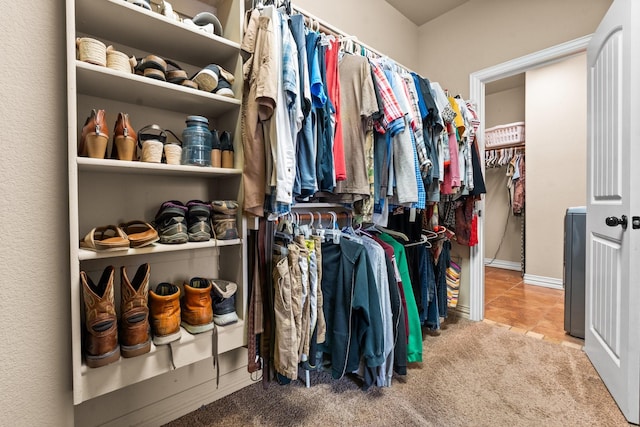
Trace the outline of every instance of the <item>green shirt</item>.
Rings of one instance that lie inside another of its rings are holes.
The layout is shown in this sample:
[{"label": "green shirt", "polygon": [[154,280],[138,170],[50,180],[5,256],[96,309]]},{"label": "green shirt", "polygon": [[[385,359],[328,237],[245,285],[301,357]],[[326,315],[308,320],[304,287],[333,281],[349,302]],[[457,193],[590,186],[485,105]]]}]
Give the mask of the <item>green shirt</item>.
[{"label": "green shirt", "polygon": [[411,282],[409,272],[404,246],[389,235],[382,233],[379,238],[393,247],[397,265],[401,278],[407,309],[407,316],[409,328],[409,332],[407,348],[407,362],[422,362],[422,333],[420,320]]}]

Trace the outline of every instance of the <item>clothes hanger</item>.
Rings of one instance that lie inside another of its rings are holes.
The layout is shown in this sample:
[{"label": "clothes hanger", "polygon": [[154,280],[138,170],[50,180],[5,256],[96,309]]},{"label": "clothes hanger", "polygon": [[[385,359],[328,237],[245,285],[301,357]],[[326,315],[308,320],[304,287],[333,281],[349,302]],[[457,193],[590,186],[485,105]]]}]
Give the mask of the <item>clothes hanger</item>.
[{"label": "clothes hanger", "polygon": [[432,247],[431,243],[427,237],[426,235],[421,235],[420,241],[409,243],[403,245],[406,247],[418,246],[425,245],[427,249]]},{"label": "clothes hanger", "polygon": [[400,238],[407,242],[411,240],[403,233],[395,230],[391,230],[381,226],[375,226],[375,228],[381,232],[383,232],[392,236]]}]

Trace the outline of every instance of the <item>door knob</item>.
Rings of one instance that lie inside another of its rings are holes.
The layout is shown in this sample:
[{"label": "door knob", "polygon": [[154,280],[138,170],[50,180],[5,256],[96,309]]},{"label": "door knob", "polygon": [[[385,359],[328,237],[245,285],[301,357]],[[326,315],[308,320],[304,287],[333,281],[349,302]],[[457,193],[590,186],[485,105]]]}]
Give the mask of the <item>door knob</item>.
[{"label": "door knob", "polygon": [[622,215],[621,218],[613,217],[615,216],[607,217],[605,220],[607,226],[614,227],[619,225],[623,226],[622,227],[624,231],[626,229],[628,224],[628,220],[626,215]]}]

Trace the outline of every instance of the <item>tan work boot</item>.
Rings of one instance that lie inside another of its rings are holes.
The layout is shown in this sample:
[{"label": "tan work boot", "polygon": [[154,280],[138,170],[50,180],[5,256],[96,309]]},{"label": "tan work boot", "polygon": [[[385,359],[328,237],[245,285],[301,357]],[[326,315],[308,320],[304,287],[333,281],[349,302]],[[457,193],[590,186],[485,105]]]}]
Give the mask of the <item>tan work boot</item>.
[{"label": "tan work boot", "polygon": [[181,316],[182,320],[181,324],[186,330],[192,334],[196,334],[212,330],[214,326],[213,319],[212,302],[210,293],[212,288],[211,284],[207,279],[197,278],[192,278],[189,284],[184,283],[184,295],[182,299]]},{"label": "tan work boot", "polygon": [[118,344],[117,318],[115,309],[113,283],[115,268],[109,265],[104,271],[97,286],[84,271],[80,271],[80,276],[83,295],[85,315],[84,332],[84,338],[83,342],[86,364],[93,368],[103,366],[116,361],[120,359],[120,348]]},{"label": "tan work boot", "polygon": [[149,317],[148,300],[148,294],[150,267],[148,263],[140,265],[132,281],[128,277],[124,266],[121,267],[121,303],[120,336],[121,352],[123,357],[134,357],[149,352],[151,347]]},{"label": "tan work boot", "polygon": [[163,345],[180,339],[181,335],[180,322],[181,322],[180,297],[180,290],[178,286],[164,282],[157,285],[155,291],[150,289],[149,296],[149,302],[154,345]]}]

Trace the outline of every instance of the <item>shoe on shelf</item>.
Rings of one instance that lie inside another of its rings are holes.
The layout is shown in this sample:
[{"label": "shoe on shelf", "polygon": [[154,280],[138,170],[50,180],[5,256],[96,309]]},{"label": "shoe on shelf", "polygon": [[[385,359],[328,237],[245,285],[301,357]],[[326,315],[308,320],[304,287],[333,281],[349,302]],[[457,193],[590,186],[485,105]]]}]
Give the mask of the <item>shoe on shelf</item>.
[{"label": "shoe on shelf", "polygon": [[234,168],[234,153],[233,142],[230,134],[228,131],[224,131],[220,137],[221,145],[221,166],[224,168]]},{"label": "shoe on shelf", "polygon": [[212,330],[214,327],[211,294],[212,283],[207,279],[195,277],[191,279],[189,283],[184,283],[184,294],[182,298],[181,311],[181,326],[185,328],[190,334],[196,334]]},{"label": "shoe on shelf", "polygon": [[126,358],[138,356],[149,352],[151,347],[148,301],[148,296],[150,269],[149,263],[146,263],[139,266],[134,277],[131,281],[127,274],[125,266],[122,266],[120,270],[121,274],[121,317],[119,323],[120,330],[119,335],[120,339],[121,355]]},{"label": "shoe on shelf", "polygon": [[226,201],[211,201],[212,219],[212,228],[215,239],[224,240],[238,239],[239,236],[236,224],[236,219],[238,207],[238,202],[231,200]]},{"label": "shoe on shelf", "polygon": [[80,248],[94,251],[103,252],[125,251],[129,249],[130,243],[126,234],[120,227],[113,225],[94,227],[79,243]]},{"label": "shoe on shelf", "polygon": [[80,156],[103,159],[105,158],[106,151],[109,137],[105,115],[105,110],[93,108],[89,116],[86,120],[81,133],[81,138],[78,151],[78,155]]},{"label": "shoe on shelf", "polygon": [[107,66],[107,48],[104,43],[96,39],[85,37],[80,38],[76,38],[76,57],[78,60],[100,66]]},{"label": "shoe on shelf", "polygon": [[155,290],[149,290],[150,323],[152,328],[153,339],[154,345],[163,345],[181,339],[181,333],[180,324],[181,320],[180,299],[180,290],[178,286],[165,282],[157,284]]},{"label": "shoe on shelf", "polygon": [[222,167],[221,146],[221,141],[220,143],[219,135],[217,130],[213,129],[214,130],[210,130],[212,137],[211,165],[213,167],[218,167],[218,168]]},{"label": "shoe on shelf", "polygon": [[139,248],[147,246],[159,240],[159,236],[156,230],[147,222],[138,220],[135,220],[119,224],[119,226],[127,236],[131,248]]},{"label": "shoe on shelf", "polygon": [[104,270],[98,283],[96,285],[84,270],[80,272],[80,277],[83,296],[85,318],[83,346],[86,364],[92,368],[100,367],[117,361],[120,357],[120,347],[118,343],[118,336],[117,317],[115,308],[113,283],[115,270],[113,266],[108,266]]},{"label": "shoe on shelf", "polygon": [[200,12],[191,19],[186,18],[183,22],[190,26],[195,26],[201,30],[208,33],[217,35],[218,36],[222,36],[223,31],[221,23],[215,15],[209,12]]},{"label": "shoe on shelf", "polygon": [[216,325],[223,326],[238,322],[238,318],[235,307],[235,295],[237,291],[237,284],[230,281],[218,279],[212,279],[212,290],[211,294],[213,313],[213,320]]},{"label": "shoe on shelf", "polygon": [[208,92],[212,92],[218,85],[219,76],[220,72],[218,66],[214,64],[210,64],[197,73],[191,80],[197,84],[199,89]]},{"label": "shoe on shelf", "polygon": [[188,227],[186,217],[188,210],[180,201],[165,201],[160,207],[155,217],[154,226],[158,233],[160,243],[171,244],[187,243],[188,239]]},{"label": "shoe on shelf", "polygon": [[129,60],[129,58],[124,52],[118,51],[110,44],[106,49],[106,66],[111,69],[119,71],[127,74],[131,74],[133,72],[133,68]]},{"label": "shoe on shelf", "polygon": [[113,139],[110,158],[114,159],[132,161],[137,159],[136,146],[137,134],[132,125],[131,124],[129,116],[127,113],[119,112],[114,128],[113,135]]},{"label": "shoe on shelf", "polygon": [[162,81],[166,81],[167,63],[164,59],[156,55],[148,55],[145,57],[136,61],[134,56],[130,59],[131,63],[135,63],[134,69],[136,74]]},{"label": "shoe on shelf", "polygon": [[141,162],[161,163],[164,145],[166,143],[167,137],[166,131],[156,124],[152,124],[144,127],[138,131],[138,146],[141,150]]},{"label": "shoe on shelf", "polygon": [[220,75],[216,89],[214,91],[215,94],[228,97],[234,98],[235,94],[229,81],[221,75]]},{"label": "shoe on shelf", "polygon": [[169,129],[165,129],[166,133],[172,135],[175,140],[170,141],[167,139],[164,144],[163,155],[163,160],[166,164],[171,165],[181,165],[182,146],[182,142],[180,138],[172,131]]},{"label": "shoe on shelf", "polygon": [[209,204],[199,200],[190,200],[186,205],[188,212],[187,216],[188,232],[189,241],[198,242],[211,240],[211,227],[210,222],[211,210]]}]

